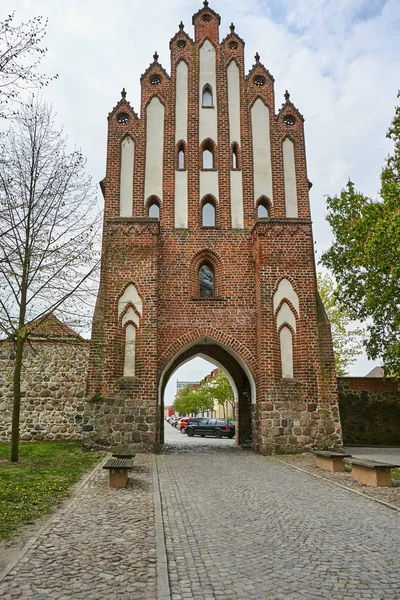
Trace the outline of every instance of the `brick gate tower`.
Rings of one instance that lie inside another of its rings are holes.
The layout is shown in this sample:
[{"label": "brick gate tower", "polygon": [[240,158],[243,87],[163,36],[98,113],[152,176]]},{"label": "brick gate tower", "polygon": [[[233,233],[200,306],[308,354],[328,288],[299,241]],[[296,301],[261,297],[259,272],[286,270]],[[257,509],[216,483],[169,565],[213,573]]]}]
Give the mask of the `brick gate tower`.
[{"label": "brick gate tower", "polygon": [[301,451],[314,447],[333,447],[342,444],[330,327],[317,292],[304,137],[303,118],[286,94],[281,108],[275,112],[274,79],[256,54],[253,68],[245,74],[244,43],[231,24],[228,36],[219,41],[220,16],[206,2],[193,17],[194,40],[181,25],[170,42],[171,63],[170,76],[158,61],[158,53],[141,78],[141,112],[139,118],[122,91],[122,98],[108,116],[107,165],[105,178],[101,183],[105,203],[101,281],[93,322],[83,443],[88,447],[132,443],[143,449],[155,450],[163,440],[163,394],[168,379],[178,367],[195,356],[207,357],[227,374],[235,394],[237,443],[251,439],[254,450],[263,454]]}]

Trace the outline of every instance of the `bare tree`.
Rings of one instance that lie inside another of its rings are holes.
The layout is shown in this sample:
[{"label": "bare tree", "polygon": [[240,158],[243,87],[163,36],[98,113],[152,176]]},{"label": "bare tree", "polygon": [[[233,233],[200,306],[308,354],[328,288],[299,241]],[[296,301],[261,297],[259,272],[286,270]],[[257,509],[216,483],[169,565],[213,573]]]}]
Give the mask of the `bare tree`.
[{"label": "bare tree", "polygon": [[14,23],[15,15],[15,10],[4,21],[0,21],[0,117],[9,116],[12,111],[11,106],[18,98],[21,91],[35,87],[42,87],[48,84],[53,77],[46,76],[37,72],[37,68],[48,48],[42,46],[42,42],[46,32],[47,22],[41,15],[18,25]]},{"label": "bare tree", "polygon": [[24,346],[32,336],[36,321],[57,310],[62,312],[64,319],[72,316],[76,319],[91,312],[91,303],[87,293],[99,261],[96,242],[99,231],[99,219],[94,190],[90,179],[85,173],[86,161],[79,150],[67,153],[62,131],[56,131],[51,107],[39,99],[23,107],[7,133],[1,138],[0,149],[0,332],[14,342],[15,356],[11,461],[18,462],[19,421],[21,397],[21,372]]}]

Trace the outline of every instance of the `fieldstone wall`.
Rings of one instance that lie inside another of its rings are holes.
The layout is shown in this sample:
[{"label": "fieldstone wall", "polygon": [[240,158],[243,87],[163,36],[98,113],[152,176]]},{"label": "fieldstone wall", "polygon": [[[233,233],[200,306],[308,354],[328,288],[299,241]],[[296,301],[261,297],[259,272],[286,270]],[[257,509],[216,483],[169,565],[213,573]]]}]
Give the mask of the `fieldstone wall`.
[{"label": "fieldstone wall", "polygon": [[379,378],[353,377],[338,378],[339,405],[344,444],[390,446],[400,446],[400,392],[396,383]]},{"label": "fieldstone wall", "polygon": [[[86,376],[89,342],[80,340],[56,341],[34,341],[33,347],[27,347],[24,354],[22,385],[23,398],[21,405],[20,439],[25,441],[34,440],[80,440],[82,437]],[[10,441],[13,398],[13,379],[14,357],[12,343],[3,340],[0,344],[0,442]]]}]

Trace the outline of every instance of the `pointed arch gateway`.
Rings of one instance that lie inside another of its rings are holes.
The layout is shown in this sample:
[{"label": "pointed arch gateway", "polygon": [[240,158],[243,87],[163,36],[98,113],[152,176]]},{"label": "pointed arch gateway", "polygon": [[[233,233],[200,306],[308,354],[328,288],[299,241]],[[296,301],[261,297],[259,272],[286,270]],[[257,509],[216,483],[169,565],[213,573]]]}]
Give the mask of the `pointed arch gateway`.
[{"label": "pointed arch gateway", "polygon": [[256,401],[256,383],[251,370],[255,371],[255,360],[251,353],[238,341],[217,330],[209,328],[209,330],[195,331],[190,334],[191,341],[188,341],[188,335],[183,336],[170,345],[161,358],[159,365],[158,401],[160,410],[159,433],[159,441],[163,443],[163,431],[164,421],[163,417],[164,395],[166,386],[170,378],[178,368],[195,357],[200,357],[209,361],[222,370],[227,377],[234,393],[235,407],[236,440],[240,444],[250,440],[252,435],[254,417],[253,412]]}]

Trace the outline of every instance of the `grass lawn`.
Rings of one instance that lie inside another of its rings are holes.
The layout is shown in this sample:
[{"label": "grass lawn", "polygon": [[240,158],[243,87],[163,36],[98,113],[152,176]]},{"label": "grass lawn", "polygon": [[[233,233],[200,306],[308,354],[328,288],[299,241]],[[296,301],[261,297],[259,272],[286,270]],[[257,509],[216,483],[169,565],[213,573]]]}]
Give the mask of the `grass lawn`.
[{"label": "grass lawn", "polygon": [[400,481],[400,468],[395,468],[397,469],[391,469],[391,475],[392,479]]},{"label": "grass lawn", "polygon": [[37,442],[33,443],[21,443],[19,451],[19,463],[9,463],[10,449],[10,444],[0,444],[0,540],[10,539],[22,525],[31,523],[36,519],[49,512],[58,501],[68,495],[69,488],[79,479],[82,474],[93,466],[103,455],[99,453],[81,451],[80,443],[58,442]]}]

